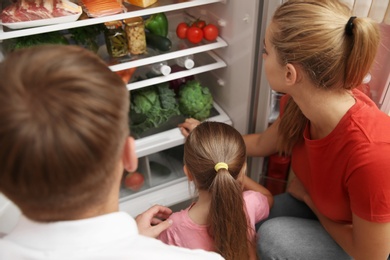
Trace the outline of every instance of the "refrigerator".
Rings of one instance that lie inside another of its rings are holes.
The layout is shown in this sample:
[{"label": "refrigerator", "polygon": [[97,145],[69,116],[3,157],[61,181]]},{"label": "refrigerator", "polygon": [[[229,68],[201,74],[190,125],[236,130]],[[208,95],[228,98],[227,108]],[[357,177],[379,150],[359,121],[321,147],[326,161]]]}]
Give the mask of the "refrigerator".
[{"label": "refrigerator", "polygon": [[[233,126],[242,134],[264,131],[278,115],[278,102],[279,94],[271,91],[263,70],[262,48],[265,31],[274,11],[283,0],[247,0],[243,1],[223,0],[158,0],[157,3],[147,8],[142,8],[125,4],[127,10],[123,13],[95,18],[83,19],[64,23],[44,25],[38,27],[9,29],[4,25],[0,25],[0,60],[4,49],[1,43],[13,38],[75,28],[134,17],[145,16],[163,12],[167,15],[169,23],[169,37],[172,41],[172,49],[168,52],[124,61],[109,67],[115,71],[136,67],[139,72],[147,70],[151,65],[166,60],[169,66],[174,65],[177,58],[193,54],[195,64],[194,68],[127,84],[128,91],[132,91],[160,83],[192,75],[211,91],[215,103],[211,116],[207,120],[224,122]],[[139,191],[128,190],[122,185],[120,193],[120,210],[127,212],[134,217],[155,204],[159,204],[175,208],[179,205],[183,206],[195,197],[195,191],[184,175],[182,159],[184,138],[177,127],[177,121],[163,128],[136,139],[136,152],[139,158],[139,171],[145,176],[145,183]],[[370,16],[370,10],[375,11],[374,17],[380,22],[384,40],[375,66],[370,73],[372,79],[368,83],[373,99],[382,110],[389,114],[390,110],[389,76],[390,72],[390,26],[390,9],[388,0],[360,1],[347,1],[356,12],[361,11],[360,5],[369,3],[366,16]],[[176,37],[175,30],[178,23],[191,20],[195,17],[217,25],[219,29],[219,36],[216,41],[191,44]],[[21,212],[9,201],[4,196],[0,196],[0,233],[10,230]],[[264,158],[248,158],[248,175],[258,182],[263,175]]]}]

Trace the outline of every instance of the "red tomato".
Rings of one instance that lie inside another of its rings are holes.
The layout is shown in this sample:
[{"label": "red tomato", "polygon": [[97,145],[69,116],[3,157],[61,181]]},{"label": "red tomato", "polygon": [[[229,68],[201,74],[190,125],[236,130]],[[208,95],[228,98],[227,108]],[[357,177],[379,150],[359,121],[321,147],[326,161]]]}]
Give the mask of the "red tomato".
[{"label": "red tomato", "polygon": [[186,36],[187,38],[190,42],[195,44],[201,42],[201,41],[203,38],[203,33],[202,29],[201,29],[197,27],[189,27],[187,31]]},{"label": "red tomato", "polygon": [[134,173],[128,173],[126,176],[124,181],[125,187],[130,189],[134,191],[137,191],[143,186],[144,182],[144,176],[141,174],[137,172],[132,172]]},{"label": "red tomato", "polygon": [[209,41],[215,41],[217,39],[219,32],[218,28],[214,25],[212,24],[208,24],[203,28],[204,38]]},{"label": "red tomato", "polygon": [[202,29],[206,26],[206,22],[203,20],[195,20],[197,21],[193,22],[191,26],[193,27],[197,27]]},{"label": "red tomato", "polygon": [[184,39],[186,38],[186,34],[187,30],[189,27],[187,23],[183,22],[180,22],[182,23],[179,23],[176,29],[176,33],[177,35],[180,39]]}]

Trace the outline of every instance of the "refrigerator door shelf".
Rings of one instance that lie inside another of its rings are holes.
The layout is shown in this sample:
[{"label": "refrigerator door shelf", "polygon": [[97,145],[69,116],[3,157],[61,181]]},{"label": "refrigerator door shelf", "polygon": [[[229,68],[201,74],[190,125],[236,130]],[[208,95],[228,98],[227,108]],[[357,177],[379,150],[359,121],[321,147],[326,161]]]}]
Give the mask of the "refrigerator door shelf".
[{"label": "refrigerator door shelf", "polygon": [[[169,130],[158,133],[155,133],[149,136],[135,140],[136,151],[138,158],[145,156],[167,149],[180,145],[184,143],[184,137],[181,133],[178,127],[175,124],[174,128]],[[232,125],[232,122],[229,117],[222,109],[218,104],[214,102],[214,108],[218,114],[209,118],[208,121],[214,121],[223,122]]]},{"label": "refrigerator door shelf", "polygon": [[147,16],[156,13],[173,11],[215,3],[224,2],[223,0],[179,0],[181,1],[173,0],[159,0],[157,4],[147,8],[142,8],[126,4],[127,12],[122,13],[118,14],[100,17],[96,18],[82,19],[77,21],[58,24],[37,27],[25,29],[15,30],[8,30],[4,31],[4,27],[0,24],[0,41],[2,40],[14,38],[24,36],[56,31],[85,26],[97,24],[115,20],[121,20],[134,17],[143,16]]}]

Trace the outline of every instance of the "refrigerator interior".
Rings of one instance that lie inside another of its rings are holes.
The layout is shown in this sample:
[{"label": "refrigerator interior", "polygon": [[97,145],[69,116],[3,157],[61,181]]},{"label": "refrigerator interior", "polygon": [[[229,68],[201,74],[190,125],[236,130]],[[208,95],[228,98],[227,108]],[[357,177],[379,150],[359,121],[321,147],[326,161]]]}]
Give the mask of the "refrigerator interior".
[{"label": "refrigerator interior", "polygon": [[[255,79],[255,62],[260,58],[257,47],[258,41],[258,24],[262,19],[262,1],[252,0],[243,2],[219,0],[159,0],[158,3],[148,8],[140,8],[132,6],[127,6],[127,12],[119,14],[64,23],[16,30],[12,30],[0,25],[0,61],[5,54],[3,44],[8,40],[20,37],[86,26],[138,16],[145,16],[164,11],[168,17],[169,25],[169,32],[168,36],[172,42],[172,49],[165,53],[160,52],[122,60],[108,65],[114,71],[119,71],[137,66],[137,73],[142,74],[148,70],[151,64],[166,60],[169,65],[173,65],[178,57],[189,55],[194,55],[195,67],[191,69],[134,82],[128,82],[127,87],[130,92],[139,89],[187,76],[193,76],[211,91],[214,101],[214,107],[208,120],[224,122],[233,125],[243,134],[249,132],[253,103],[257,102],[257,92],[253,90]],[[138,191],[133,191],[124,187],[123,182],[120,193],[120,209],[134,216],[155,204],[171,206],[190,200],[196,195],[187,180],[182,169],[182,161],[184,139],[176,125],[186,118],[177,115],[158,129],[150,130],[136,137],[136,152],[139,158],[139,171],[145,176],[144,186]],[[218,39],[213,42],[203,41],[199,44],[191,44],[187,41],[176,38],[175,29],[179,22],[194,20],[193,16],[217,25],[220,31]],[[0,227],[0,232],[6,232],[20,213],[8,200],[1,196],[0,219],[6,220],[7,227]],[[106,50],[104,46],[100,46],[98,53],[103,59],[108,59]]]}]

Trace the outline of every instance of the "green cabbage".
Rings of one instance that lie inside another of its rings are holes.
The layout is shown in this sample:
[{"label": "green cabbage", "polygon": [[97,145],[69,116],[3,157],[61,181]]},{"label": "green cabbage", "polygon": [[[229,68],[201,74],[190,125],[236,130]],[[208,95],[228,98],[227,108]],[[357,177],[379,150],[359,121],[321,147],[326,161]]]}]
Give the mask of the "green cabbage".
[{"label": "green cabbage", "polygon": [[192,117],[196,119],[201,121],[208,118],[210,115],[211,108],[213,107],[213,99],[209,89],[203,86],[196,80],[192,80],[187,82],[179,91],[179,109],[181,113],[189,117]]},{"label": "green cabbage", "polygon": [[164,83],[137,90],[131,91],[130,118],[130,128],[132,133],[136,135],[142,134],[143,132],[152,128],[156,128],[167,121],[173,116],[180,114],[174,91],[170,89],[168,83]]}]

